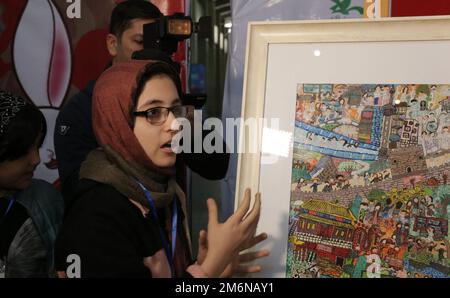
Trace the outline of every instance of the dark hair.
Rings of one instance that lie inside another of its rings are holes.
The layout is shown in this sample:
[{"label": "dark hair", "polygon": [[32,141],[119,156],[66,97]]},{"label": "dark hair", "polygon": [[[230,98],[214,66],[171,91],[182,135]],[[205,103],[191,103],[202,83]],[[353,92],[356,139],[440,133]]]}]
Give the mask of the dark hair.
[{"label": "dark hair", "polygon": [[162,14],[158,7],[151,3],[147,1],[141,0],[129,0],[121,3],[116,6],[113,10],[111,15],[109,32],[120,38],[124,31],[128,29],[132,20],[137,19],[155,19],[160,18]]},{"label": "dark hair", "polygon": [[131,114],[135,111],[138,101],[139,97],[143,91],[147,82],[154,77],[159,75],[166,76],[175,84],[178,94],[181,100],[183,96],[183,91],[181,81],[178,72],[172,66],[167,63],[163,62],[153,62],[146,65],[137,77],[136,80],[136,88],[133,90],[132,95],[131,108],[130,110],[132,122],[131,125],[134,126],[135,116]]},{"label": "dark hair", "polygon": [[23,107],[22,107],[9,124],[7,128],[0,138],[0,162],[16,160],[26,155],[37,142],[39,148],[41,147],[45,138],[47,127],[45,118],[41,111],[32,103],[28,103]]}]

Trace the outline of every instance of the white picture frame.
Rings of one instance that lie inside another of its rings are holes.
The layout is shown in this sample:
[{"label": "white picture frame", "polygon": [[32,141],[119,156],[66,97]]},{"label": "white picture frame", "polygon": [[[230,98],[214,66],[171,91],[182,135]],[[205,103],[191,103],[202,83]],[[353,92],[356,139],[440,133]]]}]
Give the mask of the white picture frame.
[{"label": "white picture frame", "polygon": [[[278,130],[292,135],[294,130],[296,89],[297,84],[328,83],[338,83],[361,84],[377,82],[399,84],[399,83],[450,84],[450,17],[446,16],[433,17],[304,21],[256,22],[249,23],[248,30],[246,59],[242,107],[242,118],[280,118]],[[253,192],[260,191],[262,195],[262,210],[258,231],[268,233],[269,239],[255,249],[269,249],[272,255],[259,262],[264,268],[256,277],[284,277],[289,224],[288,216],[291,191],[290,184],[292,165],[292,142],[287,149],[289,156],[277,156],[278,161],[270,164],[261,163],[269,156],[262,154],[262,145],[265,141],[262,126],[250,134],[245,134],[242,125],[240,137],[240,148],[252,140],[257,140],[257,153],[240,153],[238,162],[235,207],[242,199],[245,188],[251,188]]]}]

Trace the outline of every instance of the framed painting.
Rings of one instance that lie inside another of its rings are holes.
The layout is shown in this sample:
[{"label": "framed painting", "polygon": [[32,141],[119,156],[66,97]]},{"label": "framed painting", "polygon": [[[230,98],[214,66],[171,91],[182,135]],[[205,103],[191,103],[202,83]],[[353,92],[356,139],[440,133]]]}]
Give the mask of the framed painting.
[{"label": "framed painting", "polygon": [[[236,194],[236,206],[247,186],[261,192],[263,201],[259,232],[268,232],[269,238],[260,248],[269,248],[272,255],[261,262],[264,269],[257,277],[316,277],[341,278],[426,277],[441,278],[450,276],[450,237],[448,224],[450,215],[450,58],[450,16],[419,18],[392,18],[373,20],[310,21],[249,23],[249,31],[242,111],[242,119],[266,119],[265,123],[252,131],[241,125],[240,148]],[[250,141],[256,141],[256,152],[245,152],[244,148]]]}]

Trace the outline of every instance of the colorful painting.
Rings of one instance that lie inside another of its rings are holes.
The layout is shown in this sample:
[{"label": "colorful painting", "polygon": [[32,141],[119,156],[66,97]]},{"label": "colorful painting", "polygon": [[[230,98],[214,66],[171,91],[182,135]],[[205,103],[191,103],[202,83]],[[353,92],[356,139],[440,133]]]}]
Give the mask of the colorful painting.
[{"label": "colorful painting", "polygon": [[297,90],[294,151],[293,156],[289,238],[286,269],[288,277],[364,278],[420,278],[424,277],[443,278],[450,277],[450,235],[449,231],[450,201],[450,85],[437,85],[415,84],[403,85],[381,84],[352,85],[346,84],[299,84]]}]

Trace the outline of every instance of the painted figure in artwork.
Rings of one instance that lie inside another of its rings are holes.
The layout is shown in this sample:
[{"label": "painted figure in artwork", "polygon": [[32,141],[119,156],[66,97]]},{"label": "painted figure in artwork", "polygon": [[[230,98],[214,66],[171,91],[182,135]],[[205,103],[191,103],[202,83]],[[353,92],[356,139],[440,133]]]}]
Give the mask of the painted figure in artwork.
[{"label": "painted figure in artwork", "polygon": [[377,84],[298,84],[295,124],[295,139],[293,153],[292,186],[287,267],[287,277],[332,277],[373,278],[394,277],[399,278],[432,277],[437,278],[450,277],[450,235],[449,231],[450,205],[450,85],[405,84],[401,85]]}]

